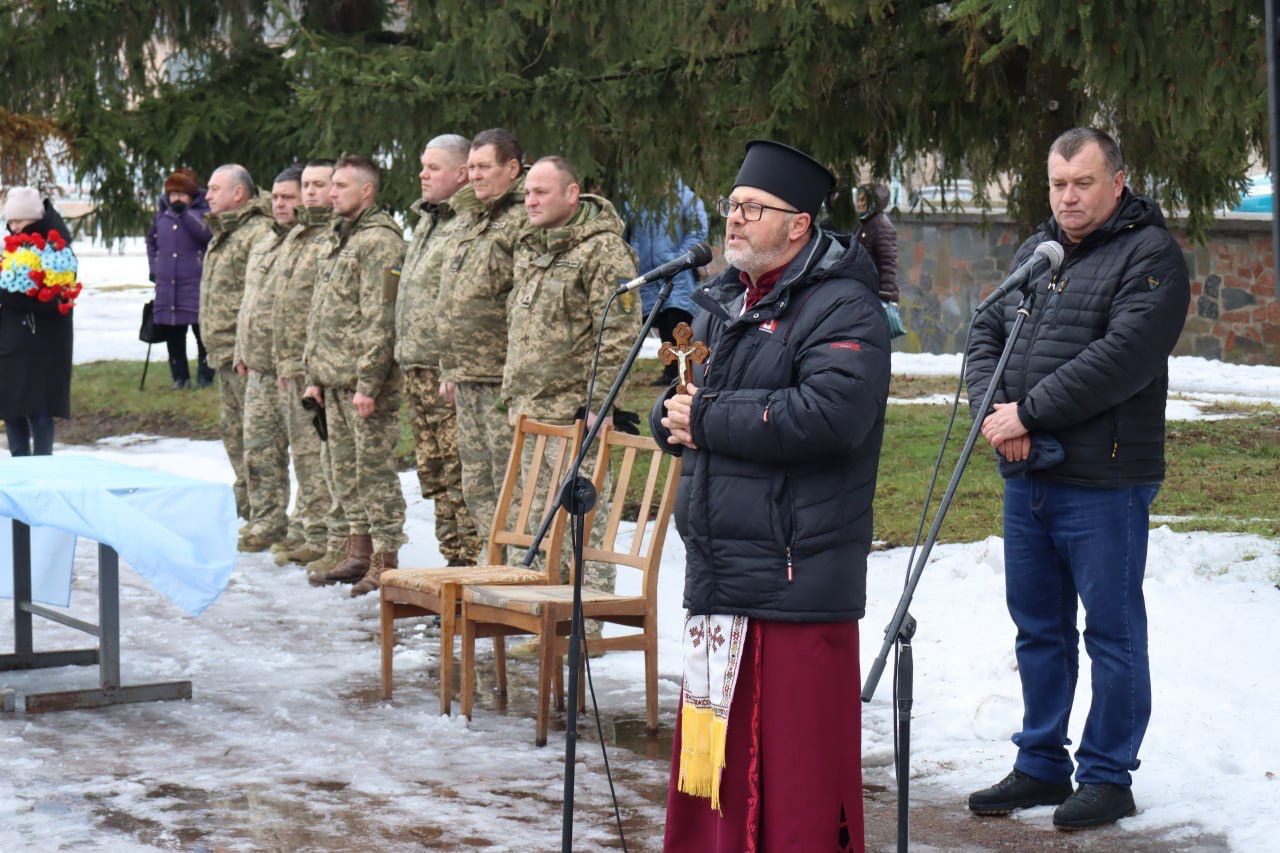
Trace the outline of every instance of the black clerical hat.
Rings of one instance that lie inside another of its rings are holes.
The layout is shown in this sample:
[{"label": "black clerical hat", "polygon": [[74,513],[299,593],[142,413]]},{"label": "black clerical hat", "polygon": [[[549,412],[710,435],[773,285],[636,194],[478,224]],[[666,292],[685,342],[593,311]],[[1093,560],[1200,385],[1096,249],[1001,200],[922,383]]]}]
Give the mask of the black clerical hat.
[{"label": "black clerical hat", "polygon": [[821,205],[835,185],[835,176],[823,165],[797,149],[770,140],[753,140],[747,144],[743,163],[733,186],[747,186],[766,191],[786,201],[800,211],[815,217]]}]

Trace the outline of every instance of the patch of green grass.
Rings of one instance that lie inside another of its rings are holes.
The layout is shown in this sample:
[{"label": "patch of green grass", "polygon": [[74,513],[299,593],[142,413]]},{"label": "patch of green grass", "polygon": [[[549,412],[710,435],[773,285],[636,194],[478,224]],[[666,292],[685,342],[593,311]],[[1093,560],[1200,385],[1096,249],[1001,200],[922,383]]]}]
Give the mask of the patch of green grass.
[{"label": "patch of green grass", "polygon": [[[1280,537],[1280,409],[1221,404],[1248,417],[1216,421],[1170,422],[1168,429],[1168,476],[1153,509],[1154,514],[1179,517],[1172,529],[1241,532]],[[193,438],[217,438],[218,396],[216,388],[200,391],[171,391],[166,363],[152,363],[146,392],[137,390],[142,363],[117,361],[77,365],[73,379],[72,420],[60,426],[59,441],[89,444],[101,437],[137,432]],[[948,406],[897,405],[888,408],[875,507],[875,536],[891,546],[910,544],[914,536],[920,509],[949,412]],[[940,535],[944,541],[972,541],[1001,533],[1001,485],[990,449],[980,440]],[[622,393],[621,408],[639,413],[642,433],[648,434],[648,412],[661,389],[651,384],[662,370],[657,360],[642,360]],[[900,398],[955,391],[953,377],[894,377],[891,394]],[[935,505],[945,487],[968,425],[966,409],[961,414],[940,476]],[[406,414],[402,412],[401,433],[396,450],[402,469],[412,465],[413,441]],[[641,463],[634,472],[629,499],[638,500],[648,467]]]}]

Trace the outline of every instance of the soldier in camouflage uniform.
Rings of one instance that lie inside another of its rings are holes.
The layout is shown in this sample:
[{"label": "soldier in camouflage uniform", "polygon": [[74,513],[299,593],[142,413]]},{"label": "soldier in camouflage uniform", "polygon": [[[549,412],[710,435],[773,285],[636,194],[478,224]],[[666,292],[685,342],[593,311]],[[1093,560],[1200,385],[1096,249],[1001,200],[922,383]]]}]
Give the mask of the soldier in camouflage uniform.
[{"label": "soldier in camouflage uniform", "polygon": [[[636,276],[635,254],[622,237],[624,225],[611,203],[600,196],[581,194],[575,169],[564,157],[545,157],[530,167],[525,184],[525,205],[530,225],[520,236],[515,253],[515,287],[507,304],[508,346],[501,394],[512,419],[521,413],[545,423],[570,424],[583,406],[604,307],[618,284]],[[640,325],[634,299],[623,297],[614,302],[601,342],[597,380],[597,404],[623,364]],[[615,566],[592,561],[585,566],[584,583],[607,593],[614,590]],[[592,538],[598,546],[607,524],[609,487],[607,479],[594,516]],[[588,634],[599,635],[599,623],[587,620]],[[528,471],[533,459],[530,451],[522,460],[523,471]],[[590,476],[594,455],[590,456],[582,474]],[[540,483],[540,493],[551,484]]]},{"label": "soldier in camouflage uniform", "polygon": [[206,196],[211,210],[206,219],[213,233],[204,260],[201,282],[199,311],[202,336],[207,349],[207,364],[218,373],[220,398],[220,429],[223,443],[236,476],[234,488],[238,514],[248,520],[250,513],[243,456],[243,407],[245,378],[234,371],[234,355],[237,321],[243,292],[248,255],[253,244],[271,228],[270,200],[257,190],[250,175],[241,165],[227,164],[216,169],[208,181]]},{"label": "soldier in camouflage uniform", "polygon": [[313,425],[311,413],[300,404],[306,386],[303,376],[303,359],[311,303],[321,259],[330,252],[332,209],[328,198],[334,165],[332,160],[310,160],[301,173],[302,205],[296,209],[297,224],[283,242],[275,268],[276,293],[271,313],[271,349],[297,485],[293,516],[302,532],[302,542],[277,554],[276,562],[316,563],[316,572],[331,570],[340,561],[348,533],[339,506],[333,501],[327,478],[324,447]]},{"label": "soldier in camouflage uniform", "polygon": [[406,395],[414,433],[416,466],[422,495],[434,501],[436,534],[441,552],[450,565],[474,564],[482,545],[463,498],[461,464],[458,452],[455,409],[440,396],[439,354],[437,350],[435,328],[442,266],[456,251],[458,238],[481,207],[467,184],[467,157],[471,143],[464,136],[446,135],[430,140],[422,155],[420,176],[422,199],[411,208],[420,218],[404,260],[396,307],[396,361],[404,371]]},{"label": "soldier in camouflage uniform", "polygon": [[463,495],[480,537],[486,540],[492,526],[497,497],[509,458],[513,434],[500,394],[507,343],[505,304],[512,287],[513,257],[517,237],[528,222],[523,208],[522,150],[516,137],[505,129],[492,129],[475,136],[468,160],[470,187],[482,207],[469,221],[441,272],[438,331],[443,397],[456,404],[458,447],[462,468]]},{"label": "soldier in camouflage uniform", "polygon": [[398,567],[398,550],[404,543],[405,504],[395,465],[394,449],[398,438],[402,378],[394,360],[394,306],[405,245],[399,224],[375,205],[379,174],[376,164],[363,156],[344,156],[336,164],[330,196],[335,214],[334,241],[313,295],[304,363],[308,396],[324,404],[329,440],[330,481],[349,524],[347,558],[329,573],[311,576],[314,583],[356,582],[352,596],[376,590],[383,569]]},{"label": "soldier in camouflage uniform", "polygon": [[272,358],[271,314],[276,296],[276,267],[285,238],[296,222],[295,209],[301,201],[301,169],[293,166],[278,175],[272,186],[272,212],[275,225],[251,246],[237,328],[234,360],[236,373],[246,378],[243,427],[245,471],[250,510],[249,526],[240,541],[241,550],[259,551],[283,542],[286,534],[290,486],[287,425]]}]

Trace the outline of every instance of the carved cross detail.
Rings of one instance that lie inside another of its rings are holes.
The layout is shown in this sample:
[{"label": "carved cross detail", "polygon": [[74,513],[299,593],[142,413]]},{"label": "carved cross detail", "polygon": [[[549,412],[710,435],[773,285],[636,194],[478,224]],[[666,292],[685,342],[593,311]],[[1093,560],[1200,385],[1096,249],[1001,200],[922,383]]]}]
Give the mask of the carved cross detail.
[{"label": "carved cross detail", "polygon": [[665,364],[677,363],[677,393],[682,394],[686,393],[686,386],[692,382],[692,363],[702,364],[710,357],[710,350],[704,342],[691,343],[692,330],[687,323],[681,322],[673,329],[674,345],[664,341],[658,352],[659,359]]}]

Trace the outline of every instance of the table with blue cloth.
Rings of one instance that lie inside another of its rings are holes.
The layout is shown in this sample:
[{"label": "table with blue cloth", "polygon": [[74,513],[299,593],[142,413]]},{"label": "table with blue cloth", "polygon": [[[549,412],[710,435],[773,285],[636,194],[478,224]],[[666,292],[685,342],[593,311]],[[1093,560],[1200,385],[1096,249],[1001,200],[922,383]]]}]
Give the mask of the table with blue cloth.
[{"label": "table with blue cloth", "polygon": [[[29,713],[191,697],[190,681],[124,686],[120,682],[119,557],[123,558],[161,593],[193,616],[200,613],[217,599],[229,581],[236,557],[234,496],[229,485],[173,475],[86,456],[62,455],[0,459],[0,518],[12,519],[11,525],[0,524],[0,598],[13,598],[15,642],[13,654],[0,654],[0,671],[97,664],[100,671],[100,688],[20,695],[0,689],[0,709]],[[98,541],[99,623],[95,625],[42,605],[69,606],[76,536]],[[98,648],[36,652],[31,629],[36,615],[100,638]]]}]

